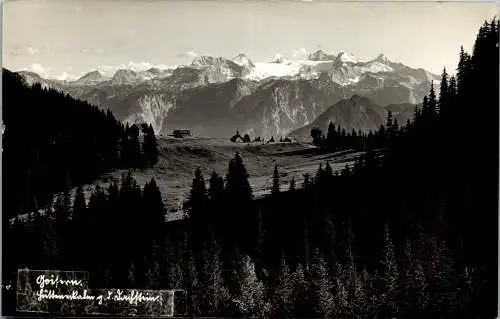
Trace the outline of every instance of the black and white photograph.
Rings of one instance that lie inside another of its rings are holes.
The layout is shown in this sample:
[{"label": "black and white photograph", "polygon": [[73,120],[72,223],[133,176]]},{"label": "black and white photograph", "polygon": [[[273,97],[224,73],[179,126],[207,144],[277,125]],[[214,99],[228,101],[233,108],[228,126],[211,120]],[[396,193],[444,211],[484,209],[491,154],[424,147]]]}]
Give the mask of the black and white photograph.
[{"label": "black and white photograph", "polygon": [[2,112],[2,296],[1,315],[12,317],[79,317],[330,318],[497,318],[499,306],[498,282],[499,238],[499,5],[493,2],[262,0],[216,0],[194,1],[166,0],[4,0],[3,11],[1,98]]}]

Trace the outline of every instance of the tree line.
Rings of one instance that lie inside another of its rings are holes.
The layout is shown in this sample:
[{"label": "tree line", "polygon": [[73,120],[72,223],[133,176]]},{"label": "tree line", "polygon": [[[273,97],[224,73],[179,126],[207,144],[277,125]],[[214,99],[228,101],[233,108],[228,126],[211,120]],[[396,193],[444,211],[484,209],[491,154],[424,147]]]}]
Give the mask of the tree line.
[{"label": "tree line", "polygon": [[[406,126],[400,126],[397,119],[393,119],[392,112],[389,110],[387,115],[386,124],[380,126],[379,130],[365,133],[360,130],[357,131],[353,128],[351,132],[348,132],[339,125],[336,126],[333,122],[329,122],[328,128],[326,134],[319,128],[315,127],[311,129],[312,144],[333,152],[351,149],[358,150],[372,150],[387,147],[390,140],[412,125],[410,120],[407,121]],[[419,108],[416,107],[414,117],[418,117]]]},{"label": "tree line", "polygon": [[36,210],[48,204],[56,193],[83,183],[89,183],[109,169],[131,167],[138,168],[154,165],[158,157],[158,152],[155,134],[151,125],[125,125],[118,121],[109,110],[105,111],[82,101],[76,100],[54,89],[44,89],[39,83],[29,87],[20,75],[3,69],[3,120],[4,130],[2,138],[3,146],[3,216],[10,217]]},{"label": "tree line", "polygon": [[[112,184],[106,192],[97,186],[87,205],[79,194],[71,206],[63,196],[45,215],[36,215],[27,228],[17,221],[7,234],[10,242],[26,242],[23,251],[13,247],[8,252],[10,270],[22,265],[32,269],[62,267],[89,271],[95,287],[121,287],[184,288],[188,293],[188,312],[194,316],[247,316],[340,317],[351,316],[452,317],[457,318],[494,317],[496,312],[498,196],[498,19],[481,26],[472,55],[461,50],[456,76],[450,76],[443,70],[439,99],[432,88],[412,120],[396,130],[390,130],[395,124],[384,126],[383,147],[352,147],[366,151],[353,164],[334,172],[329,162],[320,165],[314,177],[306,174],[301,186],[290,180],[287,192],[280,190],[279,166],[274,167],[271,195],[255,200],[243,160],[238,153],[230,160],[225,177],[213,171],[207,184],[201,168],[195,171],[188,203],[189,218],[167,223],[159,222],[166,209],[154,179],[141,190],[130,174],[122,177],[121,185]],[[72,247],[79,247],[83,256],[72,256]],[[58,226],[57,220],[64,220],[69,226]],[[480,111],[482,121],[474,121]],[[87,242],[77,244],[83,237]]]}]

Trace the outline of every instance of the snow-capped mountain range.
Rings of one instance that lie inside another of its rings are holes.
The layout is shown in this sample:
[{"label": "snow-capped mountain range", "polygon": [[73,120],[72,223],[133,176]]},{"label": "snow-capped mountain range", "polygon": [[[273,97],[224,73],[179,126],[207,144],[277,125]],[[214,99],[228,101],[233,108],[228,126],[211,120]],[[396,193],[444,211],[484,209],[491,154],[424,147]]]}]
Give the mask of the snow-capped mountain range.
[{"label": "snow-capped mountain range", "polygon": [[283,135],[311,123],[331,105],[355,95],[366,97],[381,106],[406,103],[414,104],[419,103],[430,87],[430,83],[439,81],[437,76],[423,69],[415,69],[393,61],[382,54],[369,61],[358,60],[354,55],[342,51],[335,55],[318,49],[303,59],[288,59],[279,54],[265,62],[255,62],[243,53],[231,59],[222,57],[200,56],[194,58],[191,64],[164,69],[154,68],[138,72],[128,69],[119,69],[111,77],[94,70],[74,81],[63,81],[44,79],[35,73],[20,71],[29,84],[40,83],[45,87],[55,88],[73,96],[112,110],[120,119],[132,122],[150,122],[158,133],[165,133],[179,127],[190,128],[205,135],[226,136],[233,133],[237,127],[242,132],[248,132],[252,135]]},{"label": "snow-capped mountain range", "polygon": [[[77,84],[82,85],[110,81],[121,83],[129,83],[145,81],[157,78],[164,78],[172,75],[174,70],[189,68],[203,69],[207,68],[219,73],[221,79],[213,76],[214,80],[228,80],[235,78],[241,78],[259,81],[271,77],[293,77],[309,79],[318,77],[323,72],[332,73],[332,80],[341,85],[346,85],[359,82],[362,74],[370,73],[396,72],[397,69],[405,68],[412,69],[401,64],[393,62],[382,53],[371,61],[365,61],[357,58],[352,54],[342,51],[336,55],[328,53],[322,50],[318,50],[309,54],[308,59],[288,59],[280,54],[265,62],[254,62],[246,54],[239,54],[231,60],[223,57],[201,56],[195,57],[190,65],[182,65],[165,69],[152,68],[148,70],[137,72],[130,69],[118,69],[112,77],[104,76],[100,71],[94,70],[73,81],[50,80],[68,84]],[[428,80],[437,77],[429,72],[425,71]],[[415,69],[423,71],[423,69]]]}]

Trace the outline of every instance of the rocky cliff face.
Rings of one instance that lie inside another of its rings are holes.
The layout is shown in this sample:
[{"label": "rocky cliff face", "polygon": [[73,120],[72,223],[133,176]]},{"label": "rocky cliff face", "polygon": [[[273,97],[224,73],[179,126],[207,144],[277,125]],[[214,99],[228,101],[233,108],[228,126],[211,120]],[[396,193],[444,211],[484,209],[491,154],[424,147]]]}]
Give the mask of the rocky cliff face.
[{"label": "rocky cliff face", "polygon": [[169,111],[174,108],[175,102],[170,100],[166,97],[162,95],[143,95],[136,101],[140,108],[140,111],[134,113],[128,117],[125,121],[131,123],[150,123],[156,133],[164,132],[166,129],[166,120],[168,117]]},{"label": "rocky cliff face", "polygon": [[238,104],[237,108],[243,111],[239,116],[242,129],[259,136],[284,136],[294,129],[310,123],[332,103],[339,99],[341,94],[340,88],[333,83],[325,84],[322,85],[319,80],[312,81],[304,80],[288,80],[278,79],[261,86],[252,94],[247,96]]}]

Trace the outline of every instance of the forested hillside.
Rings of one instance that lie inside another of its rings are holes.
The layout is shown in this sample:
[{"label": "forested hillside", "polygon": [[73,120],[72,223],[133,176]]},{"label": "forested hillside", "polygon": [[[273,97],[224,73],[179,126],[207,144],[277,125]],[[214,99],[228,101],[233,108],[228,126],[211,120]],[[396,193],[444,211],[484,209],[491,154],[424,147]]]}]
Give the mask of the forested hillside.
[{"label": "forested hillside", "polygon": [[[122,178],[121,185],[111,184],[106,191],[99,186],[86,206],[79,189],[73,204],[64,194],[44,215],[36,214],[27,226],[17,222],[8,231],[8,241],[24,245],[10,248],[4,255],[7,261],[4,270],[11,274],[18,267],[41,269],[88,270],[94,287],[184,288],[188,292],[188,312],[194,316],[321,317],[326,318],[375,316],[409,318],[494,318],[497,310],[498,194],[498,54],[499,20],[494,20],[481,26],[472,54],[461,51],[456,75],[442,74],[441,93],[437,99],[432,87],[412,120],[396,125],[389,117],[387,125],[368,135],[353,132],[350,136],[332,125],[328,133],[314,132],[318,145],[335,150],[350,148],[364,149],[366,153],[340,174],[333,173],[329,163],[319,166],[316,176],[307,176],[302,186],[290,181],[290,190],[283,192],[278,189],[279,167],[275,167],[272,195],[255,201],[242,156],[238,154],[230,161],[225,178],[215,172],[209,177],[203,177],[200,170],[195,171],[189,203],[190,219],[162,224],[164,207],[154,179],[141,190],[130,174]],[[205,178],[209,178],[209,189],[205,188]]]},{"label": "forested hillside", "polygon": [[36,210],[51,202],[55,193],[64,191],[79,184],[92,182],[98,176],[107,170],[119,167],[143,167],[156,162],[157,153],[154,133],[151,126],[143,126],[144,143],[142,149],[139,140],[140,128],[134,125],[129,128],[118,121],[110,111],[105,112],[85,102],[79,101],[52,89],[44,89],[38,84],[29,87],[18,74],[3,69],[3,122],[4,126],[3,139],[3,217],[10,217]]}]

